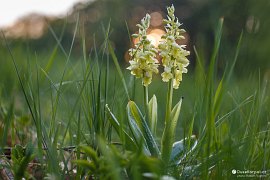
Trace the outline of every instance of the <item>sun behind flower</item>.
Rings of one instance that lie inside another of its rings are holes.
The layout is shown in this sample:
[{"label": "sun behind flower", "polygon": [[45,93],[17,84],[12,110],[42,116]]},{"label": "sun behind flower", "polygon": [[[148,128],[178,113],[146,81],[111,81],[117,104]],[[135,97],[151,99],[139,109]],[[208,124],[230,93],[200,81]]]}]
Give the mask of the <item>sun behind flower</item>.
[{"label": "sun behind flower", "polygon": [[150,22],[150,18],[151,18],[149,14],[145,14],[147,15],[141,20],[141,24],[136,24],[139,28],[139,33],[137,34],[133,34],[132,36],[139,39],[134,48],[129,49],[129,55],[131,56],[131,60],[129,61],[130,65],[127,69],[131,70],[131,74],[135,76],[137,78],[142,78],[142,82],[144,86],[148,86],[152,81],[152,74],[154,73],[158,73],[158,60],[156,59],[157,49],[152,45],[150,40],[147,37],[147,29],[149,28]]}]

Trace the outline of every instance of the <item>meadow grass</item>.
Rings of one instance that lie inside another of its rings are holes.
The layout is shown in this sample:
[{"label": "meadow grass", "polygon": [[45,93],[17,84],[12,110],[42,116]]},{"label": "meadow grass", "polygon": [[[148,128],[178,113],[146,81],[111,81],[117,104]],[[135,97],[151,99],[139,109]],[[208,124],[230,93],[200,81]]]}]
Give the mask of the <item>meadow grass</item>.
[{"label": "meadow grass", "polygon": [[[93,47],[91,53],[87,53],[84,34],[77,33],[82,27],[77,23],[70,45],[70,49],[66,50],[61,46],[61,36],[56,35],[52,28],[50,30],[56,41],[55,47],[47,59],[31,52],[24,54],[22,49],[14,50],[7,39],[3,39],[6,46],[5,51],[6,66],[14,68],[1,72],[1,109],[0,116],[1,168],[9,170],[15,178],[33,178],[62,179],[69,178],[80,179],[84,178],[115,179],[160,179],[166,176],[177,179],[199,178],[204,179],[226,179],[237,178],[232,173],[232,169],[241,170],[268,171],[263,177],[269,177],[270,158],[269,115],[270,102],[269,97],[269,79],[265,77],[258,71],[244,79],[239,79],[233,75],[234,69],[241,46],[242,33],[236,43],[234,57],[225,57],[232,59],[223,72],[217,72],[220,46],[222,42],[222,29],[223,19],[217,26],[215,42],[212,55],[207,66],[208,60],[203,57],[197,46],[193,51],[196,55],[196,65],[194,70],[185,75],[179,89],[174,94],[173,104],[183,97],[179,121],[176,126],[175,141],[179,144],[172,150],[175,161],[169,164],[164,162],[155,148],[160,149],[165,116],[167,83],[161,82],[160,77],[155,76],[149,90],[149,97],[157,96],[157,129],[154,134],[144,123],[144,109],[143,88],[140,81],[131,76],[125,67],[121,66],[109,40],[110,26],[103,27],[104,41],[101,47]],[[74,40],[78,35],[81,40],[81,56],[76,61],[72,55]],[[148,146],[153,146],[152,151],[149,147],[150,155],[147,149]],[[9,92],[12,87],[16,88],[13,92]],[[11,153],[11,162],[7,155]],[[137,117],[133,114],[142,114]]]}]

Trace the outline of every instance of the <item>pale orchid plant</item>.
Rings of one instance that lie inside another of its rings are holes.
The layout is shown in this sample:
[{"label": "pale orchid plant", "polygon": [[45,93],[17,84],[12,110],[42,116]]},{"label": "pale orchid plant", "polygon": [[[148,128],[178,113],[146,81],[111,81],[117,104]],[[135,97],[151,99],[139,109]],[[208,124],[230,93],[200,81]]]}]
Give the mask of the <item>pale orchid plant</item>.
[{"label": "pale orchid plant", "polygon": [[[140,24],[136,24],[139,29],[137,34],[131,35],[138,40],[134,47],[129,50],[130,58],[130,65],[128,68],[136,78],[141,78],[144,89],[144,103],[145,115],[143,116],[137,105],[132,101],[130,100],[127,106],[128,121],[131,135],[124,130],[120,132],[121,127],[119,123],[108,107],[107,107],[112,119],[112,123],[120,136],[124,137],[125,145],[128,149],[141,148],[145,154],[161,158],[165,165],[178,164],[182,161],[183,154],[186,150],[183,144],[185,140],[174,142],[176,125],[179,118],[182,101],[182,97],[172,109],[173,89],[178,89],[179,85],[182,80],[182,73],[187,73],[187,67],[189,63],[187,57],[190,53],[185,49],[186,45],[180,45],[176,42],[185,38],[183,35],[186,31],[180,28],[181,24],[175,16],[174,14],[175,10],[173,5],[167,8],[168,14],[166,19],[164,19],[166,34],[162,36],[161,41],[158,47],[155,47],[147,37],[147,32],[150,25],[150,15],[148,14],[142,19]],[[168,82],[168,86],[165,121],[165,126],[161,141],[161,152],[154,137],[156,132],[157,118],[158,117],[157,112],[158,108],[157,99],[154,94],[150,101],[148,99],[148,87],[152,81],[153,73],[158,74],[158,67],[159,65],[163,66],[162,81]],[[188,141],[192,140],[195,147],[196,141],[193,136],[188,138]],[[159,63],[157,56],[161,56],[161,62]]]}]

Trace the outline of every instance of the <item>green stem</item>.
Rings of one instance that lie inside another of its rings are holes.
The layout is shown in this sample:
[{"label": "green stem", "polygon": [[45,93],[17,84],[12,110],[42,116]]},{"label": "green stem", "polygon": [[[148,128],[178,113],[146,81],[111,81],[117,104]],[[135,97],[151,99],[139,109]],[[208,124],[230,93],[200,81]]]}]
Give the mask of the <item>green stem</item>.
[{"label": "green stem", "polygon": [[169,121],[172,107],[172,103],[173,91],[173,84],[172,79],[171,79],[168,84],[167,100],[166,107],[166,112],[165,123],[168,123]]},{"label": "green stem", "polygon": [[148,86],[143,86],[144,88],[144,103],[145,117],[147,117],[148,113],[148,101],[149,103],[148,98]]},{"label": "green stem", "polygon": [[170,137],[170,125],[171,127],[170,117],[172,106],[173,88],[173,80],[170,80],[168,84],[167,100],[166,107],[165,125],[161,141],[161,145],[162,157],[163,162],[167,165],[169,163],[171,152],[172,147],[172,143],[173,143],[171,138]]}]

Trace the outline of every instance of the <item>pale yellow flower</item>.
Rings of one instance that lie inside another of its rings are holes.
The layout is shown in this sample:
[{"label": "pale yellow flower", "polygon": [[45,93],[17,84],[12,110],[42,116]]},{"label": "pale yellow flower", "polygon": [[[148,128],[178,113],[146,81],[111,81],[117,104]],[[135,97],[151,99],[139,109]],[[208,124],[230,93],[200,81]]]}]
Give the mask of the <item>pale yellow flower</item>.
[{"label": "pale yellow flower", "polygon": [[131,74],[135,76],[137,78],[142,78],[142,83],[144,86],[148,86],[152,81],[152,74],[154,73],[158,73],[158,61],[156,58],[157,51],[153,45],[151,43],[149,39],[147,39],[147,29],[149,28],[150,22],[150,18],[151,18],[149,14],[146,14],[146,18],[145,16],[141,21],[141,24],[136,24],[139,28],[139,32],[138,34],[134,34],[133,37],[135,37],[139,39],[139,41],[135,44],[135,48],[131,48],[129,51],[129,55],[133,58],[129,61],[130,65],[127,69],[131,70]]},{"label": "pale yellow flower", "polygon": [[167,67],[166,68],[165,66],[164,71],[161,75],[162,76],[162,80],[165,82],[167,82],[171,79],[173,78],[173,74],[171,72],[171,68]]},{"label": "pale yellow flower", "polygon": [[166,34],[162,36],[162,41],[159,46],[160,54],[162,58],[162,64],[164,68],[164,72],[161,74],[163,82],[168,82],[171,78],[173,81],[173,88],[178,89],[179,85],[182,80],[182,73],[187,73],[187,68],[185,68],[189,65],[189,61],[186,56],[187,56],[191,53],[189,51],[185,50],[186,46],[184,45],[180,45],[176,43],[176,40],[180,39],[184,39],[184,36],[182,35],[185,31],[184,29],[180,29],[181,24],[179,22],[177,18],[175,17],[174,12],[174,6],[172,5],[173,6],[167,8],[168,14],[168,19],[163,19],[166,24],[165,28],[166,32]]}]

